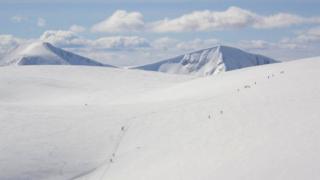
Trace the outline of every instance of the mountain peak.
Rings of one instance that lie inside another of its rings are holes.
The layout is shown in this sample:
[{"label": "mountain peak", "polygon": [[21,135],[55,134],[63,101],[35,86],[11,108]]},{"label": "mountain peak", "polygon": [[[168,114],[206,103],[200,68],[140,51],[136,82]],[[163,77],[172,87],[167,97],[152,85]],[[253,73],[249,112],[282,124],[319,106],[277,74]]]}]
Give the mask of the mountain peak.
[{"label": "mountain peak", "polygon": [[220,45],[205,49],[203,49],[184,54],[173,58],[158,62],[137,67],[133,69],[139,69],[152,71],[156,71],[175,74],[187,74],[199,76],[206,76],[216,74],[223,72],[247,67],[260,65],[273,63],[278,62],[272,59],[261,55],[253,54],[244,51],[239,49],[227,46]]},{"label": "mountain peak", "polygon": [[112,65],[107,65],[73,53],[67,51],[56,47],[49,43],[41,41],[37,41],[30,44],[20,46],[7,55],[0,61],[0,65],[57,65],[78,65],[99,66],[110,66]]},{"label": "mountain peak", "polygon": [[38,55],[44,53],[48,53],[48,50],[50,53],[50,47],[52,47],[52,45],[51,44],[47,42],[38,41],[27,45],[20,47],[16,50],[17,53],[21,55]]}]

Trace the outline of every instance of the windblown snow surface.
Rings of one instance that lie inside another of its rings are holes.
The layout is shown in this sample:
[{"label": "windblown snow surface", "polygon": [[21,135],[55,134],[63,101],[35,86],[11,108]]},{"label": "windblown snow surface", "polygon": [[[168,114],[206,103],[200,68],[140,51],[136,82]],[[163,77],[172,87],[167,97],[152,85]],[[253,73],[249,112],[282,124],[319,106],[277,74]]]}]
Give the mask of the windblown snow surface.
[{"label": "windblown snow surface", "polygon": [[64,50],[56,47],[47,42],[43,42],[39,41],[40,42],[35,42],[28,44],[22,45],[6,55],[0,60],[0,66],[13,65],[76,65],[99,66],[110,66],[90,59]]},{"label": "windblown snow surface", "polygon": [[206,76],[220,73],[222,72],[234,70],[252,66],[255,66],[267,64],[276,63],[277,61],[267,57],[261,55],[253,54],[246,52],[236,48],[224,46],[217,46],[211,48],[200,50],[182,55],[166,60],[154,63],[136,67],[132,69],[139,69],[153,71],[157,71],[166,73],[177,74],[186,74],[200,76]]},{"label": "windblown snow surface", "polygon": [[58,180],[67,179],[90,180],[208,180],[216,179],[223,180],[237,179],[268,180],[272,179],[285,180],[316,180],[320,178],[320,108],[320,57],[311,59],[253,67],[207,77],[197,78],[134,70],[130,71],[112,68],[51,66],[9,66],[0,68],[0,179],[7,180],[31,179],[36,180]]}]

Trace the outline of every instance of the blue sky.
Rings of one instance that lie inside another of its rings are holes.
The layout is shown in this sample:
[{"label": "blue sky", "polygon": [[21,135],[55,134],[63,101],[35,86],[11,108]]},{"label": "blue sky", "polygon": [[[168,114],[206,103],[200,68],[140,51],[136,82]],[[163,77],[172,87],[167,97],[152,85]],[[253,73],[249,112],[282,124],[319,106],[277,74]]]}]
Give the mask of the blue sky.
[{"label": "blue sky", "polygon": [[[38,39],[48,31],[70,31],[72,25],[77,27],[71,38],[70,32],[65,41],[73,39],[72,43],[63,42],[60,32],[59,43],[52,32],[46,36],[54,44],[90,56],[88,49],[92,51],[99,51],[99,58],[107,61],[110,57],[124,61],[129,57],[135,57],[145,61],[149,58],[153,60],[172,56],[179,53],[196,50],[198,44],[200,48],[216,44],[225,44],[239,47],[243,49],[282,59],[291,59],[319,55],[320,32],[319,28],[320,24],[320,0],[258,0],[254,1],[244,0],[231,1],[211,0],[184,1],[180,0],[165,1],[153,0],[113,0],[109,1],[97,0],[59,0],[55,1],[37,0],[0,0],[0,35],[9,35],[19,41],[33,39]],[[124,20],[129,23],[116,28],[113,23],[106,20],[120,10],[124,10],[126,18],[131,18],[132,22]],[[154,41],[166,39],[172,47],[168,47],[161,50],[154,48]],[[233,22],[233,18],[224,20],[230,15],[238,13],[246,19],[238,19],[240,22]],[[91,44],[96,44],[95,39],[106,38],[98,42],[99,46],[103,42],[107,43],[105,48],[96,48]],[[177,44],[190,43],[190,48],[176,48]],[[205,18],[212,19],[212,17],[217,18],[209,22],[201,22]],[[110,41],[117,41],[118,46],[110,45]],[[151,52],[157,52],[156,56],[146,55]],[[101,22],[105,22],[97,28],[92,28]],[[303,47],[293,47],[301,43]],[[275,15],[279,15],[279,18],[270,18]],[[280,15],[289,13],[290,17]],[[191,14],[195,11],[202,12],[197,14]],[[188,18],[180,18],[185,15],[189,15]],[[231,6],[238,8],[230,10]],[[137,37],[133,38],[119,38],[121,37]],[[276,46],[281,43],[281,48]],[[200,23],[208,23],[206,26]],[[205,10],[209,11],[206,16]],[[173,48],[174,42],[170,40],[176,40]],[[90,42],[90,45],[83,42]],[[166,17],[169,22],[165,22]],[[126,64],[135,64],[131,62]],[[81,42],[81,44],[74,43]]]}]

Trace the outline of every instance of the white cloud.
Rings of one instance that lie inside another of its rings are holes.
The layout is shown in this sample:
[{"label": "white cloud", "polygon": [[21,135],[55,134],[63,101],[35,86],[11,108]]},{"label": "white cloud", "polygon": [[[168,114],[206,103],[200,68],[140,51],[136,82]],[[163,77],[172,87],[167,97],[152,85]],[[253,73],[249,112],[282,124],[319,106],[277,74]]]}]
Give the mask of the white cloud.
[{"label": "white cloud", "polygon": [[92,45],[96,48],[107,49],[120,49],[118,50],[128,49],[143,48],[150,47],[150,45],[148,41],[144,38],[136,36],[113,36],[109,37],[106,37],[100,38],[94,41]]},{"label": "white cloud", "polygon": [[6,34],[2,34],[2,36],[0,33],[0,55],[4,54],[9,52],[18,46],[23,42],[23,40],[15,37],[11,35]]},{"label": "white cloud", "polygon": [[274,46],[274,44],[263,40],[244,40],[237,43],[237,46],[247,50],[264,50],[270,48]]},{"label": "white cloud", "polygon": [[149,41],[144,38],[136,36],[114,36],[102,37],[94,40],[88,39],[78,36],[76,32],[63,30],[48,30],[50,31],[46,31],[41,35],[40,40],[51,43],[59,47],[63,47],[74,48],[81,47],[91,49],[102,49],[107,50],[105,49],[114,50],[124,50],[150,47]]},{"label": "white cloud", "polygon": [[153,48],[167,51],[168,50],[172,49],[172,48],[176,47],[176,46],[179,42],[179,40],[167,37],[160,37],[162,38],[155,39],[152,43]]},{"label": "white cloud", "polygon": [[256,16],[256,19],[254,25],[253,23],[253,27],[258,28],[274,28],[287,27],[293,25],[301,24],[306,23],[311,23],[313,22],[308,20],[308,19],[301,17],[300,16],[286,13],[280,13],[273,15],[264,17],[262,16]]},{"label": "white cloud", "polygon": [[307,18],[292,14],[286,13],[281,13],[275,14],[268,16],[263,16],[247,10],[236,7],[231,7],[224,11],[211,11],[207,10],[203,11],[197,11],[187,14],[181,16],[177,18],[171,19],[166,18],[166,19],[150,23],[148,26],[150,29],[156,32],[172,32],[195,31],[213,31],[225,29],[229,29],[249,27],[257,28],[261,29],[276,28],[287,27],[292,25],[305,24],[313,24],[320,23],[320,17],[315,17]]},{"label": "white cloud", "polygon": [[210,39],[196,39],[188,41],[184,41],[177,44],[177,48],[184,51],[193,51],[201,49],[208,48],[215,46],[219,44],[219,40],[212,38]]},{"label": "white cloud", "polygon": [[282,40],[278,42],[270,42],[262,40],[244,40],[235,44],[236,47],[242,48],[246,50],[252,50],[254,51],[259,50],[263,51],[264,50],[279,49],[294,50],[301,49],[305,49],[307,46],[304,44],[298,43],[300,44],[287,41]]},{"label": "white cloud", "polygon": [[74,47],[85,46],[89,44],[90,44],[90,40],[87,40],[80,37],[74,32],[70,31],[58,30],[48,30],[50,31],[46,31],[41,35],[40,40],[51,43],[57,46],[62,47]]},{"label": "white cloud", "polygon": [[109,17],[103,21],[99,23],[94,25],[91,29],[93,32],[106,32],[110,33],[119,32],[134,31],[138,31],[143,30],[144,26],[144,22],[142,13],[136,12],[129,12],[122,10],[118,10]]},{"label": "white cloud", "polygon": [[37,20],[37,25],[38,27],[42,27],[46,26],[46,20],[43,18],[39,17]]},{"label": "white cloud", "polygon": [[[319,56],[320,48],[320,26],[294,32],[296,36],[292,37],[287,37],[282,39],[278,42],[276,44],[278,49],[279,48],[291,50],[292,51],[287,53],[289,54],[296,54],[297,52],[301,53],[295,58],[300,57],[316,56],[315,55]],[[284,52],[282,55],[286,55]]]},{"label": "white cloud", "polygon": [[[163,56],[163,54],[158,52],[154,52],[154,53],[149,50],[142,48],[143,49],[139,49],[127,51],[120,51],[122,52],[114,51],[108,51],[101,49],[76,49],[76,51],[73,51],[87,57],[103,62],[107,64],[111,64],[117,66],[129,66],[140,65],[160,60]],[[159,57],[159,55],[162,55],[162,56]]]},{"label": "white cloud", "polygon": [[307,33],[308,35],[320,37],[320,25],[319,27],[315,27],[308,30]]},{"label": "white cloud", "polygon": [[152,42],[152,46],[153,48],[165,51],[173,51],[178,52],[193,51],[205,48],[207,48],[215,46],[219,44],[219,40],[212,38],[207,39],[203,39],[195,38],[197,39],[183,41],[167,37],[162,37],[157,39],[156,39]]},{"label": "white cloud", "polygon": [[[288,41],[290,42],[301,43],[320,43],[320,26],[316,27],[300,32],[297,37],[287,40]],[[285,42],[286,40],[282,40]]]},{"label": "white cloud", "polygon": [[192,13],[183,15],[183,16],[173,19],[166,19],[152,23],[151,25],[151,29],[156,32],[171,32],[194,31],[206,31],[217,30],[227,28],[237,28],[246,26],[254,21],[254,14],[248,11],[235,7],[231,7],[225,11],[220,12],[207,10],[203,11],[196,11]]},{"label": "white cloud", "polygon": [[11,21],[15,23],[20,23],[27,20],[27,17],[21,16],[22,15],[17,15],[12,17],[11,16]]},{"label": "white cloud", "polygon": [[320,48],[319,46],[301,42],[293,41],[293,39],[289,38],[274,42],[270,42],[262,40],[245,40],[238,42],[232,43],[229,45],[243,49],[250,52],[261,54],[280,60],[289,60],[302,58],[314,56],[319,56]]},{"label": "white cloud", "polygon": [[101,22],[94,25],[91,29],[94,32],[103,32],[112,33],[127,32],[148,31],[161,33],[170,32],[206,31],[214,31],[228,29],[246,28],[249,27],[259,29],[281,28],[301,24],[320,24],[320,17],[304,17],[294,14],[280,12],[275,14],[267,15],[261,15],[251,11],[237,7],[230,7],[224,11],[212,11],[208,10],[200,11],[195,11],[191,13],[182,15],[182,16],[175,18],[166,18],[161,20],[150,22],[144,22],[143,15],[139,12],[128,12],[123,10],[119,10],[113,13],[112,15]]},{"label": "white cloud", "polygon": [[86,29],[85,27],[79,25],[73,24],[75,25],[70,26],[69,30],[76,33],[84,32]]}]

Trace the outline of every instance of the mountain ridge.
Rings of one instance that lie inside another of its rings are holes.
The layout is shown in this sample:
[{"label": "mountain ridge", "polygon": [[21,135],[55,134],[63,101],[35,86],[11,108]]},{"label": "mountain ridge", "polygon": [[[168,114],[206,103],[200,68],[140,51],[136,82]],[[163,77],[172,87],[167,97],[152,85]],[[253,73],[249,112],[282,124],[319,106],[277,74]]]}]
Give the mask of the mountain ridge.
[{"label": "mountain ridge", "polygon": [[39,42],[34,42],[30,44],[20,46],[15,49],[1,59],[0,60],[0,66],[13,65],[78,65],[97,66],[101,66],[114,67],[114,66],[102,63],[83,56],[78,55],[74,53],[70,52],[54,46],[47,42],[37,41]]},{"label": "mountain ridge", "polygon": [[205,76],[217,74],[221,72],[229,71],[243,68],[247,67],[268,64],[279,62],[271,58],[261,55],[246,52],[242,50],[235,48],[227,46],[220,45],[209,48],[199,50],[195,51],[171,58],[154,63],[134,67],[131,69],[138,69],[152,71],[157,71],[166,73],[177,74],[187,74],[201,76]]}]

